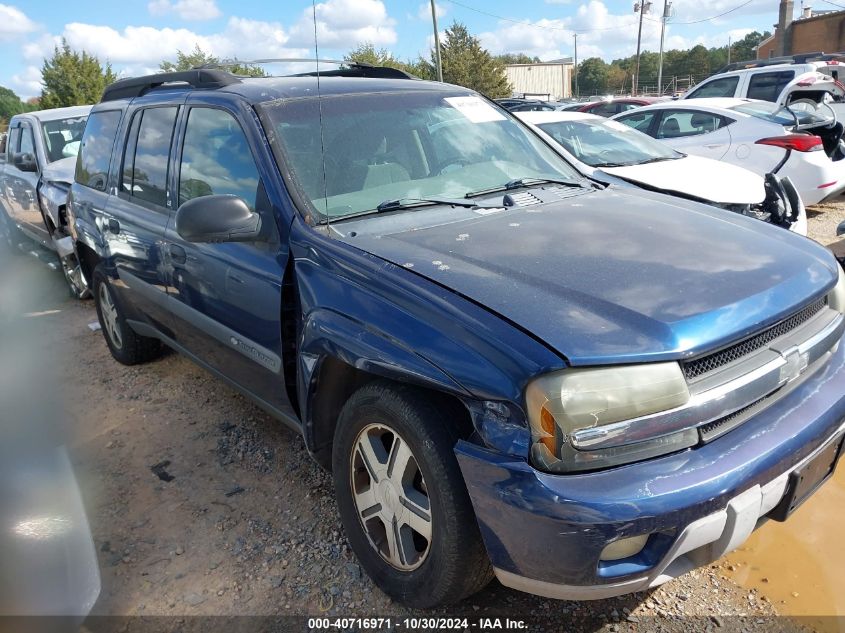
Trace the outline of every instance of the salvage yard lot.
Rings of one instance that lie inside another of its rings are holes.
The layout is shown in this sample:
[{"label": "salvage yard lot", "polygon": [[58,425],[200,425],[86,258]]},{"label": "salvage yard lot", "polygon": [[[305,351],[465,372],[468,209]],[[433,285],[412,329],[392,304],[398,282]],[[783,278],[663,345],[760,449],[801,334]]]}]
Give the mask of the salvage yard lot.
[{"label": "salvage yard lot", "polygon": [[[330,477],[310,459],[300,438],[209,374],[173,352],[146,366],[124,367],[111,358],[100,334],[87,327],[96,317],[92,303],[67,300],[61,275],[27,257],[17,258],[0,251],[6,285],[12,277],[34,289],[19,312],[35,316],[12,326],[31,336],[38,351],[51,354],[63,369],[65,421],[71,435],[70,449],[84,495],[100,563],[103,587],[94,615],[421,615],[392,603],[370,581],[352,555],[340,525]],[[430,613],[467,617],[535,615],[552,624],[573,620],[584,631],[638,622],[644,629],[687,630],[695,621],[674,616],[697,615],[702,628],[729,625],[731,615],[771,616],[779,608],[762,591],[742,589],[727,578],[723,563],[700,569],[653,592],[600,601],[579,603],[548,600],[506,589],[494,581],[485,591],[456,606]],[[836,224],[845,218],[845,202],[834,202],[809,213],[810,235],[826,244],[834,241]],[[791,621],[751,618],[742,622],[744,630],[793,630]],[[803,511],[812,511],[812,500]]]}]

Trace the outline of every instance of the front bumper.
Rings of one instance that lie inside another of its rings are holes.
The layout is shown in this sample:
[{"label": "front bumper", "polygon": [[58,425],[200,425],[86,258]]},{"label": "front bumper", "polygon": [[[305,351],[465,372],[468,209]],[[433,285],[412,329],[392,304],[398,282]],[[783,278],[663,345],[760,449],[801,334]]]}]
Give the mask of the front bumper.
[{"label": "front bumper", "polygon": [[[784,496],[789,475],[845,432],[845,345],[839,345],[826,367],[759,414],[711,443],[672,455],[599,472],[573,475],[551,475],[537,471],[522,460],[492,452],[463,441],[455,449],[490,557],[501,583],[534,594],[563,599],[597,599],[639,591],[659,584],[724,555],[739,546]],[[600,553],[615,540],[644,534],[652,534],[642,554],[612,563],[599,563]]]}]

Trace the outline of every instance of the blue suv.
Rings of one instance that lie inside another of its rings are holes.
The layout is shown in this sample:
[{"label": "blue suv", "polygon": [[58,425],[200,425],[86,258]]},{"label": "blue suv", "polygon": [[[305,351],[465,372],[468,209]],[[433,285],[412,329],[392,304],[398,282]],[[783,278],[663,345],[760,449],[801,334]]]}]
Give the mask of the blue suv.
[{"label": "blue suv", "polygon": [[579,174],[538,136],[499,106],[464,88],[416,80],[391,69],[354,65],[339,70],[288,77],[247,79],[210,69],[122,80],[109,87],[88,118],[68,207],[77,253],[93,291],[106,343],[117,361],[130,365],[153,359],[166,344],[208,369],[302,435],[315,460],[333,473],[341,519],[354,552],[379,587],[401,603],[423,608],[465,598],[496,576],[506,586],[559,599],[603,598],[650,588],[735,549],[765,517],[782,521],[834,471],[845,430],[845,278],[831,253],[809,240],[733,213],[649,192],[600,186]]}]

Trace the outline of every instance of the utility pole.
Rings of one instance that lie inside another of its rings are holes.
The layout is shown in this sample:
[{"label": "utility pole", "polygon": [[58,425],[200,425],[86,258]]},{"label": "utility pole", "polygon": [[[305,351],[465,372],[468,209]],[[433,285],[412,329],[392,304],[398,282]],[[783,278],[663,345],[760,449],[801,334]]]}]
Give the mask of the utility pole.
[{"label": "utility pole", "polygon": [[437,22],[435,0],[430,0],[434,32],[435,50],[435,59],[437,71],[438,81],[443,83],[443,76],[440,49],[439,35]]},{"label": "utility pole", "polygon": [[729,35],[728,40],[727,60],[727,64],[731,64],[731,38]]},{"label": "utility pole", "polygon": [[577,42],[577,33],[573,33],[574,37],[574,70],[575,90],[575,94],[576,98],[579,97],[578,76],[578,65]]},{"label": "utility pole", "polygon": [[664,43],[666,24],[670,14],[671,6],[671,2],[668,0],[664,0],[664,5],[662,18],[659,59],[658,80],[658,90],[661,96],[663,93],[662,79],[663,77],[663,65]]},{"label": "utility pole", "polygon": [[640,0],[634,4],[635,12],[639,11],[639,21],[636,58],[636,73],[632,83],[632,95],[636,96],[638,87],[640,66],[641,41],[643,18],[644,14],[648,9],[651,3],[647,0]]}]

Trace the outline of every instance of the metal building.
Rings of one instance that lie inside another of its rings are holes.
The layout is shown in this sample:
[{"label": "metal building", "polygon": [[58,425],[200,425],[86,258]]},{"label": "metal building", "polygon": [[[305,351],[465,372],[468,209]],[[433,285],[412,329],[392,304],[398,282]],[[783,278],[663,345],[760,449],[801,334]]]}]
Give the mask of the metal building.
[{"label": "metal building", "polygon": [[572,58],[563,58],[546,62],[526,64],[510,64],[505,66],[505,73],[515,95],[525,95],[545,98],[547,94],[549,100],[557,100],[572,97],[572,79],[573,67]]}]

